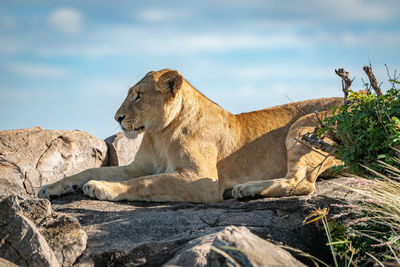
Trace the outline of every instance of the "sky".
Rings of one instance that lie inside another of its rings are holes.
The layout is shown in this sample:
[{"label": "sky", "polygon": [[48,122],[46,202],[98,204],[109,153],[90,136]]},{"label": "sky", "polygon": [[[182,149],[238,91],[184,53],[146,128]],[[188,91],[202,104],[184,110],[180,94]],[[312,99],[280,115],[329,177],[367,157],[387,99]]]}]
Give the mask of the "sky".
[{"label": "sky", "polygon": [[341,82],[334,72],[335,68],[345,68],[354,80],[353,90],[363,89],[362,79],[367,80],[361,68],[370,62],[379,81],[384,82],[382,88],[388,88],[385,63],[392,73],[400,67],[400,0],[287,0],[213,0],[193,1],[83,0],[77,1],[51,0],[0,0],[0,130],[15,129],[37,126],[47,129],[83,130],[103,139],[120,131],[113,117],[131,87],[149,71],[167,68],[178,70],[191,84],[219,105],[235,114],[302,100],[321,97],[342,96]]}]

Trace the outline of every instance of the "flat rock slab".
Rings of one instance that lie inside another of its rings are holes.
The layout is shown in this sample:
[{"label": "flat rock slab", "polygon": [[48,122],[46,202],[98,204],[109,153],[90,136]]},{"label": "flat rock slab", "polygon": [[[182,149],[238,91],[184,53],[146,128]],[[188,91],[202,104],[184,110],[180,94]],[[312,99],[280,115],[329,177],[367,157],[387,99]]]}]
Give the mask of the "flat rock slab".
[{"label": "flat rock slab", "polygon": [[[353,196],[347,195],[347,191],[339,186],[343,184],[350,184],[358,182],[355,178],[339,178],[330,180],[318,182],[316,192],[309,196],[273,198],[254,200],[247,202],[239,202],[235,200],[227,200],[213,204],[126,202],[112,202],[92,200],[81,194],[68,195],[52,201],[52,208],[60,212],[70,214],[78,218],[88,237],[87,248],[84,254],[76,264],[83,266],[105,265],[116,266],[152,266],[162,264],[173,258],[179,249],[189,241],[199,237],[217,232],[228,226],[245,226],[259,237],[296,248],[320,256],[323,261],[325,255],[329,256],[324,234],[314,224],[304,225],[303,220],[314,208],[328,207],[332,204],[344,204]],[[335,213],[334,206],[330,211]]]},{"label": "flat rock slab", "polygon": [[107,163],[107,146],[105,142],[87,133],[76,130],[72,131],[62,130],[45,130],[39,127],[35,127],[25,129],[0,131],[0,197],[4,198],[6,196],[15,193],[21,196],[35,196],[40,187],[45,184],[52,183],[62,178],[82,171],[89,168],[99,167]]}]

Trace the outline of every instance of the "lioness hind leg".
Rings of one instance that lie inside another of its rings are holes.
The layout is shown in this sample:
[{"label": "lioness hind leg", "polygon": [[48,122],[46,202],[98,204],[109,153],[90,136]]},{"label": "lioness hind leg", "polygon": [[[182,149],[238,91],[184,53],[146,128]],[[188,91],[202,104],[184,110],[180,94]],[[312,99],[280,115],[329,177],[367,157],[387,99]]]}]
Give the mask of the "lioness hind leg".
[{"label": "lioness hind leg", "polygon": [[308,194],[312,193],[315,189],[315,185],[307,179],[307,166],[299,167],[295,173],[291,172],[284,178],[269,180],[252,181],[242,184],[236,185],[233,189],[232,193],[235,198],[239,199],[249,197],[277,197],[293,195],[301,195]]},{"label": "lioness hind leg", "polygon": [[288,170],[287,174],[284,178],[269,180],[253,181],[237,185],[233,189],[232,193],[235,198],[256,197],[274,197],[309,194],[315,190],[315,182],[318,176],[327,169],[340,163],[335,158],[322,151],[312,149],[297,141],[302,135],[313,131],[317,124],[315,114],[311,114],[301,118],[293,124],[289,131],[286,141],[288,164]]}]

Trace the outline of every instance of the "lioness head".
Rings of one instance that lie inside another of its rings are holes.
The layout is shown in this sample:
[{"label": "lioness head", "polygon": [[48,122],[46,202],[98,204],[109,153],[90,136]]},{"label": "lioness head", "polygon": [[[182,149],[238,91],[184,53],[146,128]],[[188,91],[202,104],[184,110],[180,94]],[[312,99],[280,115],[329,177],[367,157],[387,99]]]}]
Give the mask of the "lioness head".
[{"label": "lioness head", "polygon": [[135,85],[129,89],[128,95],[116,113],[115,120],[119,123],[125,134],[129,138],[134,138],[140,133],[145,131],[150,132],[162,130],[174,119],[181,109],[182,95],[180,91],[183,81],[182,76],[176,71],[166,69],[156,72],[154,71],[150,72]]}]

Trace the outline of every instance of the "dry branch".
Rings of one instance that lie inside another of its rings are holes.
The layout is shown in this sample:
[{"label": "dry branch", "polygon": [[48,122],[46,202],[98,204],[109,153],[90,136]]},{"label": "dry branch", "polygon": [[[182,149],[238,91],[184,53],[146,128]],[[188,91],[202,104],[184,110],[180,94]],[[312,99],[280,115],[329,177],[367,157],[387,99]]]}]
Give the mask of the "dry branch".
[{"label": "dry branch", "polygon": [[396,69],[394,72],[393,78],[390,74],[388,66],[385,64],[384,63],[386,70],[389,80],[390,84],[391,82],[392,88],[397,89],[397,87],[395,81],[396,80],[398,80],[399,76],[398,78],[396,73],[397,71]]},{"label": "dry branch", "polygon": [[308,133],[301,136],[301,139],[305,141],[313,147],[320,150],[325,152],[330,153],[335,149],[335,146],[324,141],[320,138],[318,137],[317,132],[318,126],[311,135],[311,133]]},{"label": "dry branch", "polygon": [[373,73],[372,68],[369,66],[364,66],[363,69],[367,75],[369,79],[371,87],[374,89],[377,95],[378,96],[384,95],[383,94],[379,86],[374,74]]},{"label": "dry branch", "polygon": [[346,106],[347,102],[347,99],[349,92],[350,87],[352,83],[352,81],[349,77],[349,72],[346,71],[342,68],[338,69],[335,69],[335,73],[340,77],[342,78],[342,89],[344,93],[344,103]]}]

